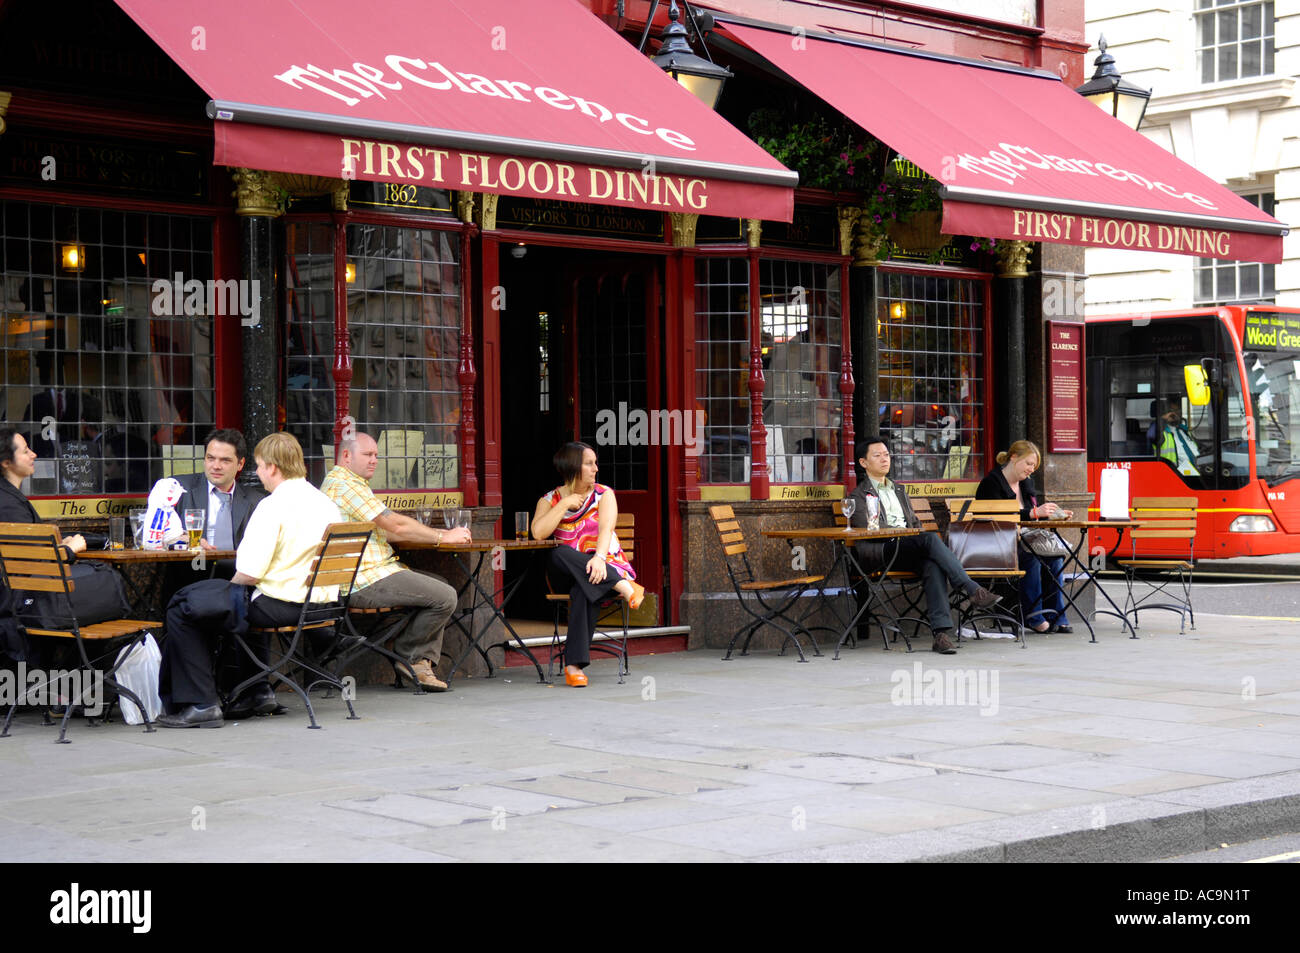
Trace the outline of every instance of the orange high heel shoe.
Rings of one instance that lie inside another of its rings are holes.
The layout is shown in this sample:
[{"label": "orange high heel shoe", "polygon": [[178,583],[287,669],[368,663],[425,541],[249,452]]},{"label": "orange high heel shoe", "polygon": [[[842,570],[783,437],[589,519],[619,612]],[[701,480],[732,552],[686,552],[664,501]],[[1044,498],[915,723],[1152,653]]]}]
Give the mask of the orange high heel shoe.
[{"label": "orange high heel shoe", "polygon": [[643,601],[646,593],[645,587],[635,582],[631,582],[633,591],[631,596],[624,597],[628,603],[629,608],[632,610],[639,608]]},{"label": "orange high heel shoe", "polygon": [[586,687],[588,683],[587,677],[581,670],[571,666],[567,666],[565,670],[565,678],[566,684],[572,687]]}]

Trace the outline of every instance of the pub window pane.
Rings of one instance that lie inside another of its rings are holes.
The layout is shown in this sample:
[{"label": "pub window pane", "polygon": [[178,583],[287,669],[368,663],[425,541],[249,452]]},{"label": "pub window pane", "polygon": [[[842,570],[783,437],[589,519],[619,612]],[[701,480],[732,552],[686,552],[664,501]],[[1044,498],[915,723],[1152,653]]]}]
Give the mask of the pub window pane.
[{"label": "pub window pane", "polygon": [[[983,361],[984,283],[975,280],[888,274],[877,316],[881,403],[878,432],[889,443],[893,461],[890,477],[905,481],[978,479],[985,470],[982,435],[989,422],[985,419]],[[868,431],[871,422],[859,422],[860,433]]]},{"label": "pub window pane", "polygon": [[695,390],[697,406],[705,413],[704,445],[698,458],[698,480],[702,483],[742,483],[748,479],[750,405],[748,388],[749,370],[749,261],[744,258],[701,258],[696,261],[695,292]]},{"label": "pub window pane", "polygon": [[839,267],[819,263],[764,260],[760,262],[760,330],[767,386],[764,393],[764,420],[772,434],[769,462],[773,482],[840,482],[841,397],[838,388],[842,320]]},{"label": "pub window pane", "polygon": [[359,427],[379,442],[381,464],[371,484],[377,489],[454,489],[460,485],[458,439],[461,409],[458,375],[461,324],[459,247],[454,233],[429,229],[351,225],[347,229],[347,259],[357,266],[354,282],[347,286],[348,326],[352,348],[353,370],[349,411]]},{"label": "pub window pane", "polygon": [[[5,248],[0,292],[0,419],[17,428],[38,454],[36,471],[24,491],[34,495],[143,494],[162,476],[192,472],[204,438],[214,425],[212,330],[214,321],[232,319],[206,294],[212,275],[210,249],[213,224],[208,218],[98,210],[6,201],[0,219],[0,244]],[[176,272],[203,291],[177,294],[173,283]],[[73,265],[63,250],[78,247],[79,260]]]}]

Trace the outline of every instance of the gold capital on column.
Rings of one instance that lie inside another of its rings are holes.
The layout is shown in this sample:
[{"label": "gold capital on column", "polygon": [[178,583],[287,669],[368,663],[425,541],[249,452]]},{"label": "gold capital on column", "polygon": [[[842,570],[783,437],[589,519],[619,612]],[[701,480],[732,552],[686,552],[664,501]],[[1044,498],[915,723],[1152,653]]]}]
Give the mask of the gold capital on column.
[{"label": "gold capital on column", "polygon": [[5,115],[12,97],[11,93],[0,90],[0,134],[3,134],[6,128]]},{"label": "gold capital on column", "polygon": [[748,247],[753,248],[760,248],[762,227],[762,221],[754,219],[745,219],[745,224],[747,243]]},{"label": "gold capital on column", "polygon": [[857,207],[837,206],[837,213],[839,235],[840,253],[845,256],[852,254],[854,229],[863,212],[861,208]]},{"label": "gold capital on column", "polygon": [[886,239],[885,235],[862,210],[857,210],[861,213],[856,217],[852,232],[852,253],[854,257],[853,266],[858,267],[878,265],[880,250]]},{"label": "gold capital on column", "polygon": [[998,240],[995,246],[995,254],[998,264],[997,277],[1011,278],[1028,276],[1027,266],[1032,245],[1028,242],[1017,240]]},{"label": "gold capital on column", "polygon": [[479,203],[477,218],[477,222],[483,231],[489,231],[496,230],[496,221],[499,195],[491,193],[482,193],[479,198]]},{"label": "gold capital on column", "polygon": [[460,221],[465,224],[470,224],[474,223],[475,203],[475,192],[458,191],[454,193],[456,213]]},{"label": "gold capital on column", "polygon": [[260,217],[278,217],[283,214],[283,193],[271,174],[263,171],[243,168],[235,168],[230,171],[237,187],[232,194],[236,200],[236,213],[241,216]]},{"label": "gold capital on column", "polygon": [[695,213],[689,213],[669,212],[672,235],[672,243],[674,247],[693,247],[696,243],[696,232],[699,216]]}]

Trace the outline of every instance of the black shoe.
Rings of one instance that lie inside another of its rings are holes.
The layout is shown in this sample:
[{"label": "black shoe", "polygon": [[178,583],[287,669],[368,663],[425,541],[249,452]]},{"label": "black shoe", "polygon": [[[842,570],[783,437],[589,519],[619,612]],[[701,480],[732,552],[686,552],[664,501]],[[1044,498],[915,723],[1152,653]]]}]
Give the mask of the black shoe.
[{"label": "black shoe", "polygon": [[159,716],[155,722],[159,726],[169,728],[191,728],[195,727],[212,728],[218,728],[224,726],[224,719],[222,709],[217,705],[201,706],[189,705],[180,712],[173,715],[164,714]]},{"label": "black shoe", "polygon": [[967,595],[973,606],[978,609],[987,609],[992,607],[1001,601],[1001,597],[982,587],[978,587]]},{"label": "black shoe", "polygon": [[237,702],[228,707],[226,714],[232,720],[245,719],[254,715],[264,715],[281,713],[284,709],[278,703],[274,692],[268,684],[264,683],[246,691]]},{"label": "black shoe", "polygon": [[1053,623],[1050,631],[1054,633],[1068,634],[1072,634],[1073,630],[1069,623]]}]

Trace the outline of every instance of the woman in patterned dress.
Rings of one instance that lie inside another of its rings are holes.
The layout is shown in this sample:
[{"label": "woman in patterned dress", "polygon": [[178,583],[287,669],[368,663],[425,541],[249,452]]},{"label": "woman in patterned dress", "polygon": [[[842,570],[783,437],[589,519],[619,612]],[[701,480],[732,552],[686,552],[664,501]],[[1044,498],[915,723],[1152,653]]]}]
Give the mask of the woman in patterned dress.
[{"label": "woman in patterned dress", "polygon": [[552,550],[547,572],[558,592],[568,589],[570,597],[565,676],[567,685],[578,687],[588,684],[583,670],[589,663],[590,644],[596,627],[597,605],[615,592],[635,610],[643,600],[645,588],[635,582],[636,573],[626,559],[614,531],[618,513],[614,490],[595,481],[598,470],[595,450],[582,442],[566,443],[555,455],[554,464],[564,483],[539,500],[530,528],[534,539],[554,538],[563,544]]}]

